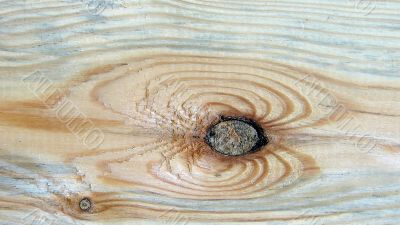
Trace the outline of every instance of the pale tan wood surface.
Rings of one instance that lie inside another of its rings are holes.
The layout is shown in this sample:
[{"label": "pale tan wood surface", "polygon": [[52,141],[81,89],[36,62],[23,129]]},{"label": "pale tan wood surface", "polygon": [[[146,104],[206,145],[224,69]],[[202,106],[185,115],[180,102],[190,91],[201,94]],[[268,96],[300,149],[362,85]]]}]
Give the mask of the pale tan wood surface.
[{"label": "pale tan wood surface", "polygon": [[[313,224],[400,224],[400,115],[400,1],[322,1],[312,0],[290,1],[200,1],[194,0],[70,1],[0,1],[0,172],[0,224]],[[212,151],[203,140],[206,129],[222,115],[248,117],[261,124],[271,141],[260,152],[238,157],[222,156]],[[88,211],[81,211],[79,201],[87,196],[93,204]]]}]

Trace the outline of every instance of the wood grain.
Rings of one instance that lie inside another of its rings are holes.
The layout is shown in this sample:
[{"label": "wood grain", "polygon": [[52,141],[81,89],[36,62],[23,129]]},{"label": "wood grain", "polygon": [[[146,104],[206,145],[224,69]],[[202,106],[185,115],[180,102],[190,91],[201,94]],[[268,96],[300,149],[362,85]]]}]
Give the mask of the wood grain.
[{"label": "wood grain", "polygon": [[[0,224],[313,224],[398,224],[400,220],[400,114],[400,50],[400,3],[394,0],[369,2],[308,0],[294,1],[224,1],[170,0],[105,1],[105,5],[94,5],[88,1],[5,1],[0,1],[0,155]],[[243,116],[258,122],[267,133],[270,143],[256,153],[235,157],[223,156],[211,150],[204,140],[207,129],[221,116]],[[79,208],[79,201],[89,198],[93,206],[85,212]]]}]

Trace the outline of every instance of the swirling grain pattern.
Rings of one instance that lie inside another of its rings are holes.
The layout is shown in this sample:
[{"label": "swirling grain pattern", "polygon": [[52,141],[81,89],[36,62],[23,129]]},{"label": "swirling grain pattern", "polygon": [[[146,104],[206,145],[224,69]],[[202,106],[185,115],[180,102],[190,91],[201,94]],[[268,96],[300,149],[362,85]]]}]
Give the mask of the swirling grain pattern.
[{"label": "swirling grain pattern", "polygon": [[[372,11],[356,5],[356,1],[324,1],[308,0],[294,1],[178,0],[155,1],[132,0],[113,8],[109,7],[96,14],[85,1],[0,1],[0,144],[1,163],[0,194],[0,224],[347,224],[398,224],[400,220],[399,193],[400,83],[398,78],[400,33],[398,28],[400,3],[393,1],[371,1]],[[270,142],[255,153],[236,157],[222,155],[212,150],[204,140],[207,131],[221,116],[244,117],[257,122],[264,130]],[[101,143],[90,149],[82,140],[83,131],[89,127],[102,133]],[[53,94],[39,93],[45,79],[31,76],[35,72],[49,80],[48,90],[56,90]],[[87,197],[92,204],[89,209],[81,210],[78,202]]]}]

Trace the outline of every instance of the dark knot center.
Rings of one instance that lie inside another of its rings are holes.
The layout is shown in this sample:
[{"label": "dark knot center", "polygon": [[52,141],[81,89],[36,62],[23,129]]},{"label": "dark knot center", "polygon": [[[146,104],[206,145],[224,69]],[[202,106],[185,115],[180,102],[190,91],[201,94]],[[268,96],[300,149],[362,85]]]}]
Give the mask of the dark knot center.
[{"label": "dark knot center", "polygon": [[264,136],[264,132],[262,128],[255,122],[246,118],[242,118],[224,117],[221,121],[209,128],[209,129],[206,135],[205,140],[210,147],[221,154],[233,156],[237,156],[246,154],[257,151],[261,147],[268,143],[268,139]]}]

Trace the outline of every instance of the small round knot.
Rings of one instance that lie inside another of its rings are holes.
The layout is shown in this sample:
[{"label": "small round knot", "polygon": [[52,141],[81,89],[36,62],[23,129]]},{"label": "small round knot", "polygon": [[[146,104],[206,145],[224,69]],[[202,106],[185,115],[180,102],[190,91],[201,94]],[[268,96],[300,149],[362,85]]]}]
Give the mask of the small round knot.
[{"label": "small round knot", "polygon": [[268,141],[264,134],[263,130],[258,124],[251,120],[244,118],[223,117],[220,122],[211,127],[208,131],[205,138],[206,141],[211,148],[220,153],[225,155],[236,156],[242,155],[253,152],[257,150],[262,146],[268,143]]},{"label": "small round knot", "polygon": [[90,209],[92,206],[92,204],[89,198],[84,198],[79,202],[79,206],[82,211],[86,211],[90,210]]}]

